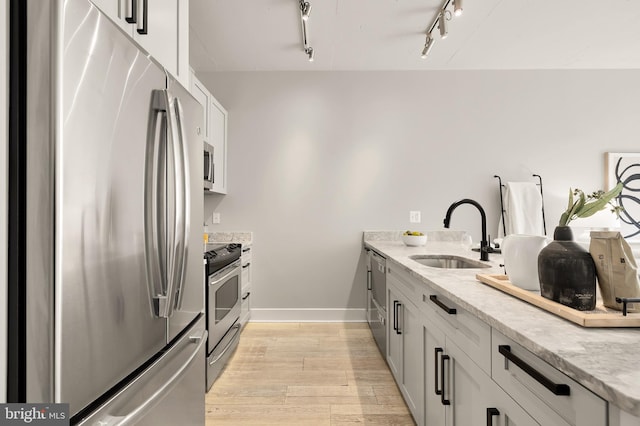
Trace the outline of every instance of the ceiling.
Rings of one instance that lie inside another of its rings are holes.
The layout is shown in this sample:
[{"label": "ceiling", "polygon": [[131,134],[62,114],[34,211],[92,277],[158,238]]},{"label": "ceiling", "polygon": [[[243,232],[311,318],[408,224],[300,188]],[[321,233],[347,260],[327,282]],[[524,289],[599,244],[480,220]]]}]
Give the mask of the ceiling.
[{"label": "ceiling", "polygon": [[313,7],[308,22],[308,39],[315,52],[315,62],[309,62],[303,50],[298,0],[190,0],[190,63],[197,72],[220,71],[352,70],[537,69],[640,69],[640,0],[464,0],[464,14],[449,21],[449,36],[443,41],[435,28],[435,43],[428,57],[423,60],[420,55],[425,41],[425,34],[442,4],[442,0],[309,0]]}]

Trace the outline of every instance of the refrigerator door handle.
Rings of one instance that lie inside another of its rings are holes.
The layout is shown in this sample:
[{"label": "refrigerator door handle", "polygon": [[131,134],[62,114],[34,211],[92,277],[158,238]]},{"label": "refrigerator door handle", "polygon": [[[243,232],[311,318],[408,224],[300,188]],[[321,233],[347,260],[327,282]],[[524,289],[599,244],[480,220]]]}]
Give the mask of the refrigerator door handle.
[{"label": "refrigerator door handle", "polygon": [[166,203],[165,197],[166,189],[165,169],[166,157],[166,133],[167,129],[166,100],[162,90],[154,90],[152,97],[152,105],[147,134],[148,134],[145,158],[145,199],[144,203],[145,229],[145,257],[147,272],[149,292],[154,313],[158,317],[163,317],[167,302],[167,256]]},{"label": "refrigerator door handle", "polygon": [[176,167],[181,173],[179,183],[182,187],[180,200],[183,202],[176,207],[181,208],[181,216],[178,217],[178,223],[181,233],[176,249],[178,278],[177,287],[173,304],[175,309],[180,309],[182,304],[183,286],[186,279],[186,272],[190,230],[190,223],[189,219],[191,215],[190,207],[191,203],[189,189],[189,184],[188,180],[190,175],[188,160],[187,140],[185,130],[183,109],[178,97],[174,98],[175,108],[175,120],[178,139],[176,141],[176,151],[180,154],[175,156],[176,160]]},{"label": "refrigerator door handle", "polygon": [[191,364],[195,361],[207,339],[207,331],[205,330],[198,336],[190,337],[189,343],[197,343],[197,347],[192,352],[189,357],[175,373],[147,399],[128,413],[122,416],[105,415],[103,419],[97,419],[93,424],[125,425],[134,424],[156,407],[158,401],[173,388],[187,371]]},{"label": "refrigerator door handle", "polygon": [[167,286],[164,303],[160,312],[161,316],[167,318],[171,317],[175,304],[176,283],[182,279],[183,274],[182,253],[183,249],[182,245],[184,232],[185,220],[183,213],[184,197],[183,170],[182,172],[183,161],[180,147],[175,98],[171,96],[168,90],[162,90],[166,107],[167,119],[167,133],[168,137],[167,146],[167,172],[166,176],[168,192],[166,208],[169,213],[167,224],[167,249]]}]

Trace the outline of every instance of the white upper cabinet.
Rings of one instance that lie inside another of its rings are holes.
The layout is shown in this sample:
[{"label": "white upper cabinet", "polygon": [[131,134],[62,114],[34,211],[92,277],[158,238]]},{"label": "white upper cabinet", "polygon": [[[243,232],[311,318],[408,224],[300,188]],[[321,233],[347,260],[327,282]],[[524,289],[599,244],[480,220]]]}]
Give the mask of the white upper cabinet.
[{"label": "white upper cabinet", "polygon": [[221,193],[227,193],[227,126],[228,114],[225,108],[211,95],[210,102],[210,127],[208,130],[210,141],[209,143],[214,146],[214,184],[211,191]]},{"label": "white upper cabinet", "polygon": [[213,187],[204,193],[209,192],[227,194],[227,137],[228,115],[226,110],[197,78],[192,72],[190,79],[190,90],[192,94],[203,106],[204,140],[206,142],[214,148],[214,180]]},{"label": "white upper cabinet", "polygon": [[95,5],[118,25],[146,51],[164,67],[186,87],[189,87],[188,45],[188,0],[91,0]]}]

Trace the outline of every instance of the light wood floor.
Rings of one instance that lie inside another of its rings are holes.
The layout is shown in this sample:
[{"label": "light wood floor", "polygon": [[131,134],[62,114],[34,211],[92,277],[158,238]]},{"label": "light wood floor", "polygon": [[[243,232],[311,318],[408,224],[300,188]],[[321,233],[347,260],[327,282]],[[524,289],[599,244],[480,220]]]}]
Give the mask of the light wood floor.
[{"label": "light wood floor", "polygon": [[415,425],[386,364],[377,348],[366,323],[249,323],[242,332],[239,347],[226,368],[206,396],[206,425],[341,425]]}]

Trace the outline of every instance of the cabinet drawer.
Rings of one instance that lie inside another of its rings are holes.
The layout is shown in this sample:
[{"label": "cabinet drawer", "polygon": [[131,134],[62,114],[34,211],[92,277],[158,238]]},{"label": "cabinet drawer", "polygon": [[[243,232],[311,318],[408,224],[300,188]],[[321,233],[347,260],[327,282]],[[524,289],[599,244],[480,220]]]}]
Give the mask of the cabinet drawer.
[{"label": "cabinet drawer", "polygon": [[251,284],[252,280],[252,251],[251,246],[242,246],[241,262],[242,266],[241,275],[241,281],[244,294],[245,287]]},{"label": "cabinet drawer", "polygon": [[251,287],[250,286],[242,289],[241,304],[241,309],[240,320],[243,327],[248,321],[250,317],[251,307]]},{"label": "cabinet drawer", "polygon": [[423,312],[445,332],[448,341],[452,341],[473,359],[476,364],[489,375],[491,374],[491,327],[467,311],[461,308],[443,296],[442,293],[425,285],[421,292],[419,305]]},{"label": "cabinet drawer", "polygon": [[415,304],[418,299],[418,295],[420,294],[420,284],[417,277],[413,277],[401,266],[387,262],[387,282],[393,282],[397,288],[407,299]]},{"label": "cabinet drawer", "polygon": [[539,413],[551,410],[556,413],[570,425],[591,426],[601,426],[607,424],[607,405],[605,401],[532,353],[497,331],[493,329],[492,336],[491,358],[492,364],[492,378],[526,410],[533,416],[537,418]]}]

